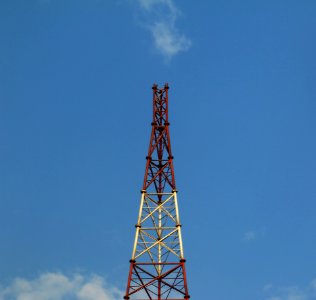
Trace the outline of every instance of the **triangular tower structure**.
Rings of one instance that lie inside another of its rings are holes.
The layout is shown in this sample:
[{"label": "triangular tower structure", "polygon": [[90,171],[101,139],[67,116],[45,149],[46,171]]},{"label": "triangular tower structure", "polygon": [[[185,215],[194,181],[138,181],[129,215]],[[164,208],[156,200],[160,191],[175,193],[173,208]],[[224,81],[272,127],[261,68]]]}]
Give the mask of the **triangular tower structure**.
[{"label": "triangular tower structure", "polygon": [[153,119],[148,154],[146,158],[146,167],[141,196],[140,208],[136,228],[135,240],[131,259],[126,292],[124,299],[143,300],[178,300],[189,299],[185,265],[186,261],[184,257],[176,187],[169,131],[168,108],[168,83],[162,89],[153,84]]}]

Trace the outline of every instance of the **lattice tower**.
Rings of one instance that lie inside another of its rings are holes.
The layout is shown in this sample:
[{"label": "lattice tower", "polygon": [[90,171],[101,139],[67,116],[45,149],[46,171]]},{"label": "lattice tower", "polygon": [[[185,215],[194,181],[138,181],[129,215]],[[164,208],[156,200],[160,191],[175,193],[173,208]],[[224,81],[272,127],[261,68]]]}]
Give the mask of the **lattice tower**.
[{"label": "lattice tower", "polygon": [[135,239],[128,277],[127,287],[124,299],[143,300],[176,300],[189,299],[185,265],[186,261],[184,257],[176,187],[169,131],[168,108],[168,83],[162,89],[153,84],[153,119],[148,154],[146,158],[146,165],[141,197],[139,213],[137,221]]}]

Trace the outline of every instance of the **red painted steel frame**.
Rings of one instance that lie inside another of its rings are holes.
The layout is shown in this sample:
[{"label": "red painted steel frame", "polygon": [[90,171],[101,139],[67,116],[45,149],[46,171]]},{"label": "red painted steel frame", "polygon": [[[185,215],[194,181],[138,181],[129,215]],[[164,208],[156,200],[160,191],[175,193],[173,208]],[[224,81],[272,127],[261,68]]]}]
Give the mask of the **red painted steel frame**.
[{"label": "red painted steel frame", "polygon": [[[158,196],[157,204],[163,201],[163,193],[176,192],[176,187],[169,131],[168,108],[168,83],[162,88],[158,88],[155,83],[152,88],[153,90],[153,119],[148,154],[146,158],[146,164],[145,173],[142,190],[142,193],[154,193]],[[168,256],[161,262],[155,262],[151,261],[145,262],[139,262],[132,259],[130,262],[130,268],[128,278],[127,287],[124,299],[153,300],[176,300],[189,299],[185,266],[185,259],[183,258],[177,261],[169,261]],[[159,265],[165,268],[159,275],[154,271]],[[134,298],[137,293],[142,293],[140,297]],[[177,295],[175,299],[173,295]]]}]

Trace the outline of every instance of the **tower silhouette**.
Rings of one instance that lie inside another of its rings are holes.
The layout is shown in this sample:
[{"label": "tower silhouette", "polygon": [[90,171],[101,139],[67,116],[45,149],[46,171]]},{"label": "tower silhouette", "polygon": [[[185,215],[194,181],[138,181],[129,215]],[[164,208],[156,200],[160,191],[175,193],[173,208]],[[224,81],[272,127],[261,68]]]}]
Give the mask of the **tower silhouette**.
[{"label": "tower silhouette", "polygon": [[143,300],[181,300],[189,298],[184,257],[176,187],[174,170],[169,131],[168,108],[168,83],[162,89],[153,84],[153,118],[152,127],[142,190],[140,207],[136,227],[135,240],[131,257],[126,291],[124,299]]}]

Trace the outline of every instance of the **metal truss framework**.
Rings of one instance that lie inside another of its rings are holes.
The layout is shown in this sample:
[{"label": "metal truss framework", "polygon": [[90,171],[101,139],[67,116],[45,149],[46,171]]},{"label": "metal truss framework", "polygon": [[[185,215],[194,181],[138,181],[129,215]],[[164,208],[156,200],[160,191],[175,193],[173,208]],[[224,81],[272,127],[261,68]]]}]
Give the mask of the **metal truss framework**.
[{"label": "metal truss framework", "polygon": [[153,117],[152,128],[144,178],[139,213],[136,228],[135,240],[131,259],[126,292],[124,299],[143,300],[180,300],[189,298],[183,249],[176,188],[169,131],[168,110],[168,83],[162,89],[153,84]]}]

